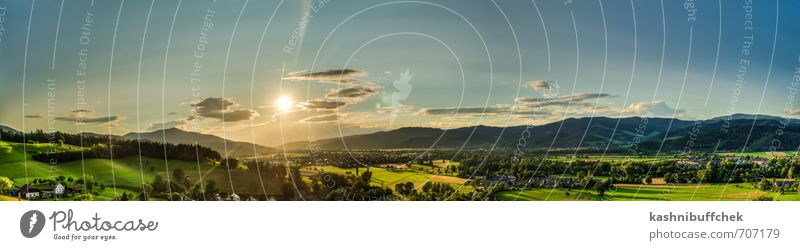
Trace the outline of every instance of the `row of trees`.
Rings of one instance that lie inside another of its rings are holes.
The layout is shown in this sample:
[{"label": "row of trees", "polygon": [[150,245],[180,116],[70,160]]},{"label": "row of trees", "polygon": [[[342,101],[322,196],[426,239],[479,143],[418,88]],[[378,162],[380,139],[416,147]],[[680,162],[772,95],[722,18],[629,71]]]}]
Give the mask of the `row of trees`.
[{"label": "row of trees", "polygon": [[[216,161],[221,159],[219,153],[207,147],[195,145],[163,143],[148,141],[122,140],[112,140],[110,147],[106,142],[99,142],[92,145],[90,149],[86,150],[51,152],[39,152],[32,155],[32,159],[43,162],[65,162],[79,160],[89,158],[99,158],[104,159],[119,158],[138,155],[147,157],[189,161]],[[232,162],[234,167],[236,163],[235,158]]]}]

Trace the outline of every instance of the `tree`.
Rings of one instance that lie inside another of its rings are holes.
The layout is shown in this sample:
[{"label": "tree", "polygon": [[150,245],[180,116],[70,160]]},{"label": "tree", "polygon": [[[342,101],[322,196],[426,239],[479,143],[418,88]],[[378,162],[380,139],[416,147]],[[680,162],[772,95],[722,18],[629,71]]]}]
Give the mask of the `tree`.
[{"label": "tree", "polygon": [[652,177],[648,175],[648,177],[647,175],[643,181],[644,181],[644,183],[648,184],[652,184]]},{"label": "tree", "polygon": [[759,189],[763,191],[767,191],[771,188],[772,184],[769,180],[763,179],[758,184]]},{"label": "tree", "polygon": [[174,180],[179,181],[180,181],[184,180],[185,176],[185,175],[184,171],[180,168],[176,168],[173,172],[172,174],[174,178]]},{"label": "tree", "polygon": [[141,193],[140,191],[139,198],[138,196],[139,200],[140,201],[147,201],[149,200],[147,195],[143,190]]},{"label": "tree", "polygon": [[395,185],[395,190],[400,194],[404,196],[408,196],[413,194],[417,192],[414,188],[414,184],[411,182],[407,182],[405,183],[399,183]]},{"label": "tree", "polygon": [[109,148],[108,146],[102,143],[96,143],[98,144],[94,144],[91,148],[91,150],[94,155],[95,156],[99,158],[108,158],[110,157],[110,153]]},{"label": "tree", "polygon": [[239,163],[237,159],[230,157],[232,158],[227,158],[222,161],[222,164],[227,167],[231,169],[233,169],[237,168]]},{"label": "tree", "polygon": [[599,196],[604,196],[605,190],[606,189],[605,185],[604,185],[599,182],[597,182],[596,184],[595,182],[593,189],[597,192]]},{"label": "tree", "polygon": [[216,182],[213,180],[209,180],[206,182],[205,189],[205,196],[207,199],[214,196],[214,194],[215,194],[219,193],[219,189],[216,186]]},{"label": "tree", "polygon": [[287,182],[283,183],[281,188],[282,192],[282,199],[280,200],[289,201],[294,200],[295,194],[295,189],[293,185],[290,183]]},{"label": "tree", "polygon": [[13,183],[10,179],[6,177],[0,176],[0,193],[6,193],[11,190],[12,186],[13,188]]},{"label": "tree", "polygon": [[164,181],[162,176],[160,175],[156,175],[154,178],[154,180],[151,185],[154,193],[161,193],[166,191],[167,189],[167,183]]}]

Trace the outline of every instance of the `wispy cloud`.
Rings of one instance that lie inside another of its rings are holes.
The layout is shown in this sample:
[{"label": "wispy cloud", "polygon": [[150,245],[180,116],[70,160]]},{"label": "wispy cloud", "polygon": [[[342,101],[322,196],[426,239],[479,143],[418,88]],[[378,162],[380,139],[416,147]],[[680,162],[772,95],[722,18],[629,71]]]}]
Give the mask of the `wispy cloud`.
[{"label": "wispy cloud", "polygon": [[330,114],[328,115],[324,115],[309,117],[302,120],[301,121],[301,122],[310,123],[333,122],[338,120],[341,118],[340,115],[336,114]]},{"label": "wispy cloud", "polygon": [[304,109],[334,109],[345,106],[347,103],[340,101],[331,100],[327,99],[313,99],[315,100],[311,100],[298,104]]},{"label": "wispy cloud", "polygon": [[613,97],[613,95],[604,93],[577,93],[572,95],[552,97],[545,98],[535,97],[529,97],[517,98],[517,103],[529,107],[538,107],[559,106],[563,107],[570,106],[593,106],[595,102],[591,101],[601,98],[608,98]]},{"label": "wispy cloud", "polygon": [[350,87],[346,88],[338,89],[333,89],[328,92],[325,96],[327,98],[361,98],[373,95],[377,93],[376,89],[371,88],[361,87]]},{"label": "wispy cloud", "polygon": [[543,90],[545,90],[553,88],[556,86],[554,81],[546,80],[534,80],[534,81],[527,82],[525,86],[526,86],[533,89],[538,91]]}]

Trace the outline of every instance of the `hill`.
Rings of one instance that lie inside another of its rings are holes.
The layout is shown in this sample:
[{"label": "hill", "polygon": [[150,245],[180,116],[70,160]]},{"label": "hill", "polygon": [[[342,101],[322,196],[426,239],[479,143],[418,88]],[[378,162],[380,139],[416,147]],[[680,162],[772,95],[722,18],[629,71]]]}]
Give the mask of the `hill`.
[{"label": "hill", "polygon": [[139,139],[157,142],[164,142],[176,144],[199,144],[211,148],[224,156],[227,148],[227,156],[250,156],[254,155],[254,151],[260,154],[273,153],[277,151],[273,148],[266,147],[246,142],[242,142],[227,140],[217,136],[193,132],[186,131],[176,128],[140,133],[136,133],[132,132],[124,135],[122,138],[131,140],[135,140]]},{"label": "hill", "polygon": [[0,125],[0,130],[2,131],[6,131],[6,132],[8,131],[19,132],[19,131],[10,127],[4,125]]}]

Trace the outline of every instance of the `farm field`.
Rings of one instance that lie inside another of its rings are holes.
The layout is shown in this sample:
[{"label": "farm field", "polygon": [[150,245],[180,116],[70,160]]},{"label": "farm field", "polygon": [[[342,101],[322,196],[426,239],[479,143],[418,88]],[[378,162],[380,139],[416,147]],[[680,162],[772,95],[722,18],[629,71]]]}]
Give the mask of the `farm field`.
[{"label": "farm field", "polygon": [[775,152],[740,152],[722,153],[718,153],[719,155],[728,156],[740,156],[761,157],[768,158],[772,157],[781,156],[791,156],[796,155],[797,152],[793,151],[777,151]]},{"label": "farm field", "polygon": [[518,191],[506,191],[498,193],[497,198],[501,200],[542,201],[597,200],[628,201],[718,201],[748,201],[766,194],[772,197],[777,201],[789,201],[800,200],[800,194],[790,192],[783,195],[773,192],[758,191],[749,184],[697,184],[661,185],[618,184],[616,190],[608,190],[604,197],[598,196],[595,191],[587,190],[582,191],[574,189],[570,190],[560,188],[554,189],[540,188]]},{"label": "farm field", "polygon": [[[394,188],[395,184],[410,182],[414,183],[415,188],[419,189],[427,182],[431,181],[443,183],[449,183],[453,188],[457,188],[466,182],[466,179],[452,176],[429,174],[413,170],[391,170],[383,168],[370,168],[369,170],[372,174],[371,184],[378,186]],[[345,175],[355,175],[355,169],[346,169],[333,166],[312,166],[301,169],[301,173],[305,176],[310,176],[315,175],[321,172],[328,172]],[[465,184],[459,191],[462,192],[470,192],[473,188]],[[366,168],[360,168],[359,173],[366,171]]]}]

